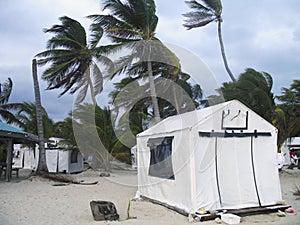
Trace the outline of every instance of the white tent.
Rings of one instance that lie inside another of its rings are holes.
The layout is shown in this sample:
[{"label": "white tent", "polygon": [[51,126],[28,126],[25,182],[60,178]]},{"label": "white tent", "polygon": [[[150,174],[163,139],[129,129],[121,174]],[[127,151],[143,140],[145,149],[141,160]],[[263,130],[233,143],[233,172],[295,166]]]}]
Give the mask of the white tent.
[{"label": "white tent", "polygon": [[292,137],[294,138],[290,138],[286,139],[281,148],[281,154],[283,155],[284,159],[284,165],[288,165],[291,164],[290,149],[300,148],[300,137]]},{"label": "white tent", "polygon": [[16,144],[14,148],[14,156],[13,160],[14,164],[13,163],[13,168],[17,168],[28,169],[34,170],[36,167],[35,161],[34,152],[31,148],[24,146],[23,148],[21,144]]},{"label": "white tent", "polygon": [[167,118],[145,131],[137,135],[138,167],[138,196],[148,198],[188,213],[197,212],[201,207],[207,210],[228,209],[233,209],[271,205],[275,204],[282,199],[277,163],[277,132],[276,128],[238,101],[234,100],[210,107]]},{"label": "white tent", "polygon": [[78,151],[59,149],[46,149],[46,159],[48,170],[48,171],[53,173],[60,172],[73,173],[82,172],[84,168],[83,163],[83,159],[82,154]]},{"label": "white tent", "polygon": [[136,170],[137,168],[137,147],[136,145],[132,147],[131,150],[131,155],[132,169]]},{"label": "white tent", "polygon": [[63,139],[54,137],[50,137],[48,143],[46,143],[46,159],[48,170],[48,171],[53,173],[60,172],[73,173],[82,172],[84,168],[83,156],[82,156],[81,152],[74,150],[68,150],[64,149],[64,145],[59,143],[64,140]]}]

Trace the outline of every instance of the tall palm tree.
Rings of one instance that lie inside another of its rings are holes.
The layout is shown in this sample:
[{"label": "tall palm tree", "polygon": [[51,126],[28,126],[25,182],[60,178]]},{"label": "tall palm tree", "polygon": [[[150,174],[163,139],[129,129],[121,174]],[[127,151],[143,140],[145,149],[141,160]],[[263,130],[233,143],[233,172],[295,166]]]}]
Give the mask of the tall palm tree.
[{"label": "tall palm tree", "polygon": [[186,18],[185,22],[183,25],[189,30],[191,29],[205,26],[210,23],[214,21],[218,22],[218,35],[221,52],[225,68],[230,77],[232,81],[236,80],[230,69],[226,58],[224,45],[222,37],[221,24],[223,20],[222,19],[222,5],[221,0],[201,0],[202,4],[195,0],[189,0],[184,2],[186,2],[186,3],[193,11],[183,14]]},{"label": "tall palm tree", "polygon": [[39,159],[37,168],[37,172],[48,172],[48,170],[46,160],[45,142],[44,139],[44,131],[42,115],[42,108],[40,92],[38,79],[37,74],[37,63],[36,59],[32,59],[32,73],[34,88],[35,101],[36,115],[36,120],[39,146]]},{"label": "tall palm tree", "polygon": [[127,0],[123,1],[117,0],[103,0],[104,8],[109,10],[109,14],[97,15],[88,16],[95,22],[92,25],[94,31],[97,31],[98,27],[103,27],[106,34],[115,44],[116,50],[124,47],[132,50],[132,54],[121,58],[119,62],[123,65],[118,72],[124,72],[132,62],[138,58],[141,60],[136,65],[143,64],[147,69],[149,83],[155,122],[160,121],[160,117],[157,98],[156,90],[154,82],[154,77],[152,69],[152,64],[151,60],[156,56],[161,57],[165,54],[170,59],[171,57],[174,61],[174,56],[169,57],[170,52],[155,36],[155,31],[157,26],[158,20],[156,13],[156,8],[154,0],[142,0],[138,1],[134,0]]},{"label": "tall palm tree", "polygon": [[89,88],[93,104],[97,105],[95,96],[102,91],[103,81],[103,76],[98,64],[99,60],[102,64],[112,67],[111,61],[103,54],[106,50],[105,47],[98,46],[103,34],[101,27],[98,27],[97,33],[92,33],[89,41],[88,42],[86,32],[83,26],[77,21],[66,16],[58,18],[62,23],[58,25],[54,25],[49,29],[45,29],[44,32],[53,34],[54,36],[47,41],[47,50],[37,54],[39,65],[44,65],[50,63],[49,68],[44,71],[42,78],[48,82],[48,89],[63,89],[60,95],[61,96],[67,92],[73,94],[79,90],[80,90],[77,100],[78,103],[82,102],[85,98]]}]

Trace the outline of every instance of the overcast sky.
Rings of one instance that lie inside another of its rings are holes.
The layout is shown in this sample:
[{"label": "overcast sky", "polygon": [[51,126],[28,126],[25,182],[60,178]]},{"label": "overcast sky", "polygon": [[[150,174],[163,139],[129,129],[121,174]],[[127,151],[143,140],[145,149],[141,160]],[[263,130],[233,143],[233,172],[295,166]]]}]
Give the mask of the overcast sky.
[{"label": "overcast sky", "polygon": [[[300,79],[300,22],[299,18],[300,4],[299,0],[223,0],[223,37],[229,66],[236,77],[246,69],[250,67],[260,71],[265,71],[272,75],[274,82],[273,92],[278,95],[283,87],[289,87],[294,79]],[[59,23],[58,18],[65,15],[77,20],[87,27],[89,22],[84,16],[101,13],[100,0],[44,0],[40,1],[34,0],[0,0],[0,25],[0,83],[10,77],[12,78],[14,85],[10,102],[34,101],[32,76],[31,71],[31,62],[35,55],[44,50],[49,36],[42,32],[43,28],[49,28],[54,24]],[[194,54],[206,64],[214,76],[216,82],[220,85],[229,79],[222,62],[217,36],[217,23],[212,23],[203,28],[188,31],[182,26],[183,20],[182,14],[190,11],[183,0],[157,0],[156,2],[159,19],[156,35],[162,41],[169,44],[178,46],[189,51]],[[59,91],[45,91],[46,83],[40,79],[40,84],[42,92],[42,102],[48,112],[50,117],[57,121],[65,118],[72,108],[73,97],[68,94],[57,99]],[[40,77],[44,68],[39,68],[38,72]],[[103,97],[99,97],[97,101],[101,102]]]}]

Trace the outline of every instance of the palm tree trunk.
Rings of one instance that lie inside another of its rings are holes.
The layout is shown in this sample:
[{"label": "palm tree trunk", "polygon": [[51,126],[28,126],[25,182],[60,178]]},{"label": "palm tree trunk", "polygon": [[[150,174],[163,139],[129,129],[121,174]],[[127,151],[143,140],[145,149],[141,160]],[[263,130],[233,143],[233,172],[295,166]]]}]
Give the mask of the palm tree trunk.
[{"label": "palm tree trunk", "polygon": [[46,162],[46,156],[44,138],[43,120],[42,117],[42,110],[40,92],[37,75],[37,64],[36,59],[33,59],[32,64],[32,71],[34,86],[34,90],[36,105],[36,111],[37,125],[39,144],[39,159],[38,163],[37,172],[48,172],[48,170]]},{"label": "palm tree trunk", "polygon": [[148,61],[147,65],[148,67],[148,72],[150,87],[151,98],[153,106],[154,115],[154,119],[155,123],[157,123],[161,120],[158,105],[158,103],[156,91],[152,69],[152,65],[151,61]]},{"label": "palm tree trunk", "polygon": [[218,21],[218,32],[219,42],[221,50],[221,52],[223,60],[225,67],[226,70],[230,77],[232,81],[236,81],[236,80],[229,67],[227,61],[225,53],[225,50],[222,38],[221,26],[221,22],[222,22],[220,18]]}]

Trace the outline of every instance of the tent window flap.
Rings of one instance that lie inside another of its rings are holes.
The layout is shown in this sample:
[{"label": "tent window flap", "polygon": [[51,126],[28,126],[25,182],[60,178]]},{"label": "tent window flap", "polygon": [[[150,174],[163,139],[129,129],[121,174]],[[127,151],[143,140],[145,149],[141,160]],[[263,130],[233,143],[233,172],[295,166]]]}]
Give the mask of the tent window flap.
[{"label": "tent window flap", "polygon": [[78,151],[71,151],[71,163],[78,163]]},{"label": "tent window flap", "polygon": [[175,178],[173,170],[172,161],[172,142],[174,137],[172,135],[171,137],[149,138],[148,143],[147,142],[149,149],[150,147],[150,161],[149,172],[149,176],[152,176],[166,179],[170,179],[174,180]]}]

